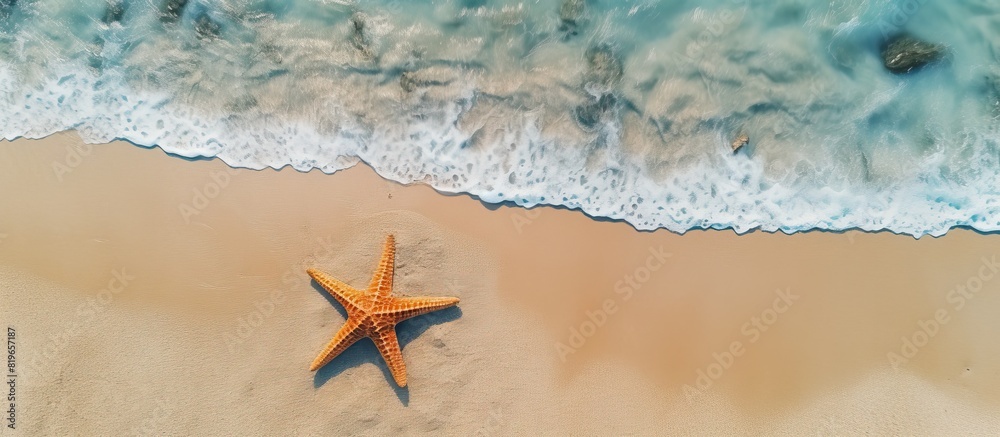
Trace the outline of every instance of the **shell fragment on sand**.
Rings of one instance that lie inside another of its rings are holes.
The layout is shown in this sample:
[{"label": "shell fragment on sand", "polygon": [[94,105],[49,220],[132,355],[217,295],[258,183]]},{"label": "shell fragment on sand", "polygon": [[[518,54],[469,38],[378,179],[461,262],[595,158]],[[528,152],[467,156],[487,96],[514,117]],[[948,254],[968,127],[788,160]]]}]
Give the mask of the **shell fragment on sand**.
[{"label": "shell fragment on sand", "polygon": [[734,153],[749,143],[749,136],[745,133],[741,133],[731,144],[732,150]]}]

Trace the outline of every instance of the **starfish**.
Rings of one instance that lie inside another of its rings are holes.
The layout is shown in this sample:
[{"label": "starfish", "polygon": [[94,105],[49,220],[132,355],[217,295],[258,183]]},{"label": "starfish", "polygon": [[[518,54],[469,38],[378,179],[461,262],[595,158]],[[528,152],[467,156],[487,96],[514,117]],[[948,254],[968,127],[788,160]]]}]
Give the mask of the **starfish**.
[{"label": "starfish", "polygon": [[316,371],[360,339],[367,337],[373,341],[386,362],[397,385],[404,388],[407,384],[406,371],[395,329],[396,324],[407,319],[456,305],[460,299],[453,297],[401,297],[392,295],[395,251],[394,235],[388,235],[385,241],[382,256],[368,288],[364,290],[358,290],[316,269],[308,269],[307,273],[346,309],[349,318],[311,364],[310,371]]}]

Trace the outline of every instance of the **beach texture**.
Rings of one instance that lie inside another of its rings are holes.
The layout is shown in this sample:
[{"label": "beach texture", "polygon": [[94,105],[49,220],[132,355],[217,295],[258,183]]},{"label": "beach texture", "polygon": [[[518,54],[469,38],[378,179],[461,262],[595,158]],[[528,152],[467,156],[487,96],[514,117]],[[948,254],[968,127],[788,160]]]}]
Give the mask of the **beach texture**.
[{"label": "beach texture", "polygon": [[[384,180],[364,165],[330,175],[317,172],[234,170],[218,160],[188,160],[121,142],[85,146],[74,132],[39,140],[0,141],[0,286],[0,322],[17,329],[19,374],[17,428],[8,435],[237,435],[409,435],[433,432],[443,435],[763,435],[994,435],[1000,431],[1000,354],[995,341],[1000,329],[999,237],[958,229],[938,239],[862,232],[737,235],[731,231],[639,232],[626,223],[594,219],[573,210],[487,205],[467,195],[443,195],[424,185],[406,186]],[[400,389],[371,341],[356,343],[314,374],[307,366],[345,320],[345,313],[305,272],[315,267],[358,289],[367,286],[384,237],[397,236],[395,290],[410,296],[455,296],[459,306],[404,321],[396,327],[408,373],[408,387]]]}]

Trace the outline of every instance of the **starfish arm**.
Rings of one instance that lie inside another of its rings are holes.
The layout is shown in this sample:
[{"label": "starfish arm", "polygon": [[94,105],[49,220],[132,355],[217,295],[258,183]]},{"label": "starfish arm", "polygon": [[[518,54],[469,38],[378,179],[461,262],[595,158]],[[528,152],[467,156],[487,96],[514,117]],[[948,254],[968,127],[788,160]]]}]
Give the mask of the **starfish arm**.
[{"label": "starfish arm", "polygon": [[365,299],[364,294],[327,274],[315,269],[308,269],[307,273],[343,306],[349,311],[363,307],[362,303]]},{"label": "starfish arm", "polygon": [[394,236],[390,234],[386,238],[381,259],[375,273],[369,286],[369,290],[375,292],[375,296],[387,296],[391,293],[393,284],[395,249],[395,243]]},{"label": "starfish arm", "polygon": [[395,297],[389,304],[387,309],[382,313],[392,315],[394,320],[397,322],[421,315],[453,306],[459,303],[459,299],[454,297]]},{"label": "starfish arm", "polygon": [[349,318],[333,338],[311,364],[310,370],[314,371],[322,367],[354,343],[365,336],[363,332],[359,327],[359,323],[353,321]]},{"label": "starfish arm", "polygon": [[406,370],[394,326],[389,326],[378,331],[372,338],[377,348],[386,362],[395,381],[399,387],[403,387],[407,386]]}]

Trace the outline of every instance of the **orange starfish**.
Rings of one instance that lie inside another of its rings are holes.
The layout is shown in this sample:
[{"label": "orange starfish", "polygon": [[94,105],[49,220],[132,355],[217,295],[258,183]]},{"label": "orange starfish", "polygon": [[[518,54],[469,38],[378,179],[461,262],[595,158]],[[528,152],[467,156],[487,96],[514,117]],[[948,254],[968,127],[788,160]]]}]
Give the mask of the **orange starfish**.
[{"label": "orange starfish", "polygon": [[347,310],[348,318],[346,322],[312,363],[309,370],[314,371],[325,365],[355,342],[365,337],[371,338],[386,362],[397,385],[404,388],[407,384],[405,367],[395,330],[395,325],[403,320],[456,305],[460,299],[452,297],[397,297],[392,295],[395,249],[394,235],[389,235],[386,239],[381,259],[370,284],[366,290],[357,290],[323,272],[308,268],[307,273],[336,299]]}]

